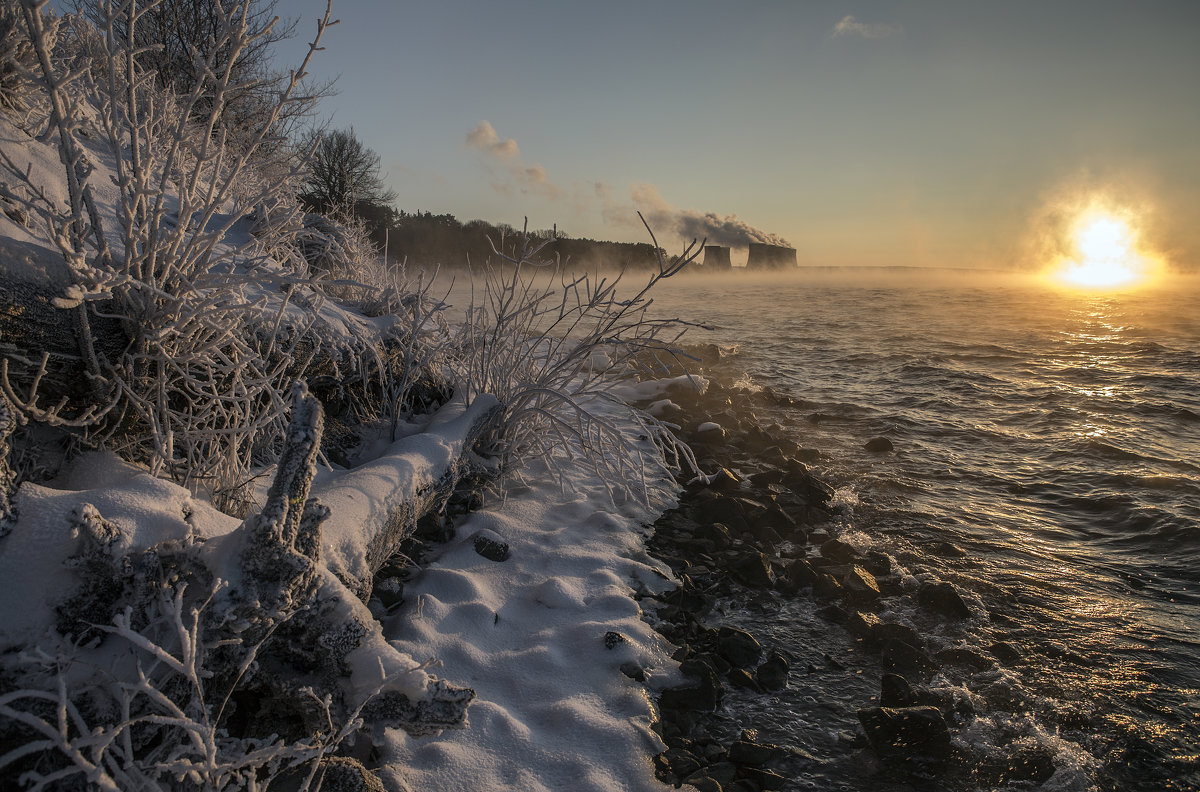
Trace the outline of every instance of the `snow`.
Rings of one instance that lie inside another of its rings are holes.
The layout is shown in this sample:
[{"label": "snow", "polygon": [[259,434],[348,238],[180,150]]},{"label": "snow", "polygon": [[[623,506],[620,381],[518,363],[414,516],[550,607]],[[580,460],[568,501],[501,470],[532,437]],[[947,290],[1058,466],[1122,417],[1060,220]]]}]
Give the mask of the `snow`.
[{"label": "snow", "polygon": [[[647,688],[621,673],[621,664],[632,662],[645,670],[651,690],[678,682],[671,646],[642,620],[634,589],[661,591],[670,586],[668,569],[644,554],[642,522],[653,515],[632,510],[623,513],[610,504],[601,483],[577,470],[568,473],[574,492],[565,496],[550,475],[497,508],[475,512],[456,528],[456,539],[441,547],[405,591],[406,604],[384,622],[384,632],[399,650],[414,657],[437,656],[447,679],[475,688],[478,697],[470,709],[470,728],[432,738],[414,738],[388,731],[390,782],[400,788],[498,792],[502,790],[663,790],[655,779],[651,759],[665,748],[649,727],[654,715]],[[474,537],[483,530],[499,535],[511,547],[508,560],[488,561],[474,550]],[[613,631],[625,638],[608,649],[604,637]]]}]

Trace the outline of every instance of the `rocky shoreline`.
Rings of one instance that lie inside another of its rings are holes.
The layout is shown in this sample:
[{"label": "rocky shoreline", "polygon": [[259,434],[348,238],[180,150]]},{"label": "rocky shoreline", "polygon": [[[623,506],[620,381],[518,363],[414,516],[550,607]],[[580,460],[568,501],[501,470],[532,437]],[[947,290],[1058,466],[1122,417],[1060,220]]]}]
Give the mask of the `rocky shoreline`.
[{"label": "rocky shoreline", "polygon": [[[974,714],[969,700],[924,686],[940,668],[954,666],[984,670],[1021,661],[1018,649],[997,643],[986,653],[963,648],[932,651],[918,630],[878,615],[894,597],[912,597],[931,617],[951,623],[973,618],[972,612],[951,582],[904,580],[886,553],[870,550],[864,553],[833,535],[832,489],[809,471],[804,462],[819,455],[788,440],[782,426],[761,426],[752,414],[731,407],[753,397],[766,402],[788,398],[766,391],[753,394],[712,382],[704,395],[673,385],[666,419],[681,424],[680,436],[693,447],[704,471],[719,471],[706,482],[685,482],[678,504],[655,521],[648,551],[671,566],[681,585],[666,595],[641,597],[646,618],[679,649],[674,655],[689,682],[661,692],[658,731],[669,748],[655,759],[659,779],[677,787],[687,784],[705,792],[779,790],[819,761],[799,747],[771,744],[747,722],[731,739],[728,721],[715,716],[725,695],[770,695],[787,687],[789,677],[820,672],[811,662],[801,668],[787,648],[766,646],[746,630],[709,624],[717,603],[775,596],[812,598],[822,619],[843,627],[860,650],[847,658],[823,657],[828,667],[853,662],[882,675],[879,694],[855,712],[862,730],[841,737],[888,781],[904,787],[936,780],[979,784],[1018,780],[1042,782],[1055,771],[1049,755],[1026,755],[1017,766],[990,768],[971,761],[952,742],[952,729]],[[877,437],[867,449],[887,454],[892,445]],[[640,669],[623,669],[636,679]],[[715,415],[704,411],[725,404]]]}]

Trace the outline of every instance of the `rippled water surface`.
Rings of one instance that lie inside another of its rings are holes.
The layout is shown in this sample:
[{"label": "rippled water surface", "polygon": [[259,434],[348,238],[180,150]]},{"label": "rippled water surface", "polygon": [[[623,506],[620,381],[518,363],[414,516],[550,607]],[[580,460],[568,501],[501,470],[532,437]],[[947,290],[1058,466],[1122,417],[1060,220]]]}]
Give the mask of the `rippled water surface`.
[{"label": "rippled water surface", "polygon": [[[1061,290],[1013,275],[870,271],[792,273],[772,279],[682,277],[657,290],[655,313],[707,323],[687,337],[735,350],[723,364],[726,375],[780,391],[795,399],[759,419],[782,422],[802,445],[823,452],[815,469],[841,488],[846,535],[887,550],[910,572],[947,578],[966,588],[987,618],[939,635],[945,646],[984,646],[1001,639],[1021,649],[1026,661],[1012,670],[941,682],[961,685],[979,706],[957,737],[981,751],[1025,741],[1053,754],[1057,773],[1043,786],[1058,789],[1200,789],[1200,354],[1200,281],[1181,279],[1134,293],[1093,294]],[[771,626],[777,639],[803,642],[807,613]],[[896,452],[880,456],[863,450],[865,440],[882,435],[894,441]]]}]

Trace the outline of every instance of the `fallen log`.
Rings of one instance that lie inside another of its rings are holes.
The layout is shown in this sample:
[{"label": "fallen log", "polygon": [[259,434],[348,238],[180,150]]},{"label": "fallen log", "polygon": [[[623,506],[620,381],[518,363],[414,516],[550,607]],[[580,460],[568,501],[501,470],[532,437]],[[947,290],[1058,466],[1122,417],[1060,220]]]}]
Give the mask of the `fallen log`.
[{"label": "fallen log", "polygon": [[[438,507],[467,465],[473,441],[500,407],[491,396],[444,406],[423,433],[399,441],[374,462],[314,486],[323,421],[320,403],[298,384],[285,446],[263,509],[240,522],[193,498],[186,489],[129,468],[110,471],[102,487],[75,492],[22,483],[11,500],[16,519],[0,547],[0,667],[0,742],[16,748],[0,758],[0,787],[31,767],[22,757],[52,752],[54,772],[80,773],[99,787],[125,788],[128,767],[147,777],[165,777],[184,769],[201,777],[255,757],[272,756],[271,773],[321,761],[353,735],[369,740],[372,730],[393,726],[417,736],[464,726],[473,691],[429,675],[425,665],[391,647],[362,601],[372,574],[411,531],[421,513]],[[51,700],[70,711],[79,732],[63,736],[45,704]],[[90,765],[90,741],[99,741],[120,757],[110,765]],[[175,751],[167,759],[157,753],[165,745]]]}]

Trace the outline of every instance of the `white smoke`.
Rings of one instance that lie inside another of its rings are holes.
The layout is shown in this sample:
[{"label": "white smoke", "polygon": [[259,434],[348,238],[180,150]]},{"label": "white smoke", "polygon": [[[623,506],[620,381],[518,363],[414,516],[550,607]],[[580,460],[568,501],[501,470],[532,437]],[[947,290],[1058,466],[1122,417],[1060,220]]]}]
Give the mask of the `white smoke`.
[{"label": "white smoke", "polygon": [[904,32],[902,26],[882,23],[866,23],[858,21],[853,15],[846,15],[835,25],[831,34],[833,37],[854,36],[873,39],[886,37]]},{"label": "white smoke", "polygon": [[[482,152],[492,159],[497,160],[504,164],[504,172],[496,175],[492,182],[492,188],[504,196],[510,196],[517,191],[523,194],[531,194],[553,199],[562,197],[564,190],[550,179],[546,169],[540,164],[525,165],[522,160],[518,143],[512,138],[502,139],[488,120],[483,120],[466,135],[465,144]],[[489,170],[493,169],[489,162]]]},{"label": "white smoke", "polygon": [[611,222],[630,223],[635,210],[640,211],[654,231],[665,230],[686,241],[704,239],[709,244],[730,247],[747,247],[751,242],[790,247],[790,243],[782,237],[759,229],[740,219],[736,214],[726,215],[674,207],[662,197],[657,187],[647,183],[636,183],[631,190],[632,207],[620,206],[610,200],[608,187],[597,183],[597,192],[605,201],[604,217]]}]

